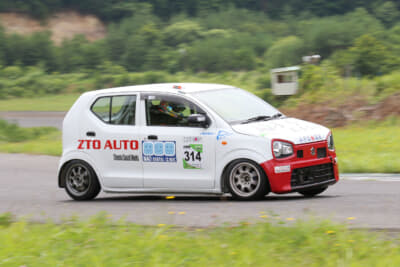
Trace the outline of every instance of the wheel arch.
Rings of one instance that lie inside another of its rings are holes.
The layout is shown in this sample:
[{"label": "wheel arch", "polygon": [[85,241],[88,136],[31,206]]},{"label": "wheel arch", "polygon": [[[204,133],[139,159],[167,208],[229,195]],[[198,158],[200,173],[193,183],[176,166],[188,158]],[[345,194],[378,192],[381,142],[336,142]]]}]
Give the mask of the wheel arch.
[{"label": "wheel arch", "polygon": [[229,192],[226,182],[226,173],[230,165],[235,162],[241,160],[247,160],[252,162],[259,166],[265,176],[266,176],[268,185],[271,186],[267,174],[260,164],[268,159],[264,156],[260,154],[255,151],[249,150],[238,150],[232,152],[225,156],[220,165],[221,166],[217,171],[217,181],[218,183],[216,188],[220,188],[221,192],[225,193]]},{"label": "wheel arch", "polygon": [[63,172],[65,171],[65,167],[71,162],[75,160],[80,161],[82,161],[89,165],[93,170],[100,185],[102,189],[103,188],[102,184],[98,170],[93,162],[87,154],[83,152],[74,152],[76,153],[71,153],[65,156],[63,156],[60,162],[57,176],[58,178],[58,185],[61,189],[65,187],[65,177],[63,177]]}]

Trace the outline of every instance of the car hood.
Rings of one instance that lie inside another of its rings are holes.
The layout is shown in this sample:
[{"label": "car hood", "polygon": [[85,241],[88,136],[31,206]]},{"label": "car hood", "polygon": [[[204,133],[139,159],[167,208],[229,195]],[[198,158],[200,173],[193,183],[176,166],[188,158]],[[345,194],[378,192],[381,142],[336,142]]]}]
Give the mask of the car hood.
[{"label": "car hood", "polygon": [[315,142],[319,141],[326,140],[329,134],[330,130],[327,128],[317,124],[293,118],[283,118],[266,121],[262,121],[244,124],[233,125],[232,128],[237,132],[244,134],[258,136],[262,136],[271,139],[280,139],[289,141],[295,144],[301,144]]}]

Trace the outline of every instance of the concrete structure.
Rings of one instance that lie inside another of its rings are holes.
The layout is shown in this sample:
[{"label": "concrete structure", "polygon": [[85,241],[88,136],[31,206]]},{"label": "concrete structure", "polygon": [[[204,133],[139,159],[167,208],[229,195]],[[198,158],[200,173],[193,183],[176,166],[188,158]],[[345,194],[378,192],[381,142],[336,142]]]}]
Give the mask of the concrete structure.
[{"label": "concrete structure", "polygon": [[272,69],[271,72],[271,79],[272,91],[274,95],[293,95],[297,93],[298,89],[298,72],[301,68],[298,66],[291,66],[291,67]]}]

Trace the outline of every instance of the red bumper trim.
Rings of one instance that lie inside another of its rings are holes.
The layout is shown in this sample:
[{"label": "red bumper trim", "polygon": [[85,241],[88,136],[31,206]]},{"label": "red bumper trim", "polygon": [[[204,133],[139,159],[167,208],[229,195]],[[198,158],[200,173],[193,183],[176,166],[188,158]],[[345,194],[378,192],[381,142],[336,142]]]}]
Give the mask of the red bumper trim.
[{"label": "red bumper trim", "polygon": [[[259,165],[264,169],[264,170],[269,180],[271,191],[275,193],[285,193],[295,191],[300,188],[292,189],[291,184],[291,176],[294,169],[302,168],[311,166],[324,164],[331,163],[333,166],[335,181],[331,180],[324,183],[318,183],[309,185],[306,187],[311,187],[320,186],[325,184],[329,185],[334,183],[339,180],[339,176],[338,165],[336,161],[336,152],[328,150],[328,154],[326,158],[303,159],[299,159],[292,157],[286,160],[278,159],[272,159]],[[275,166],[286,166],[290,165],[291,172],[275,173]]]}]

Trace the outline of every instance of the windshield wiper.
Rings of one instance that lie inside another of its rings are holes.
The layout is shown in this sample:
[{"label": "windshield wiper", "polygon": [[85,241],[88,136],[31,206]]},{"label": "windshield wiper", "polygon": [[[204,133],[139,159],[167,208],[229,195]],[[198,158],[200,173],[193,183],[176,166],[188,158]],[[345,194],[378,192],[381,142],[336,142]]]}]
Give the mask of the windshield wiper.
[{"label": "windshield wiper", "polygon": [[273,118],[271,116],[261,115],[259,116],[252,117],[241,122],[241,124],[244,124],[257,121],[269,120]]},{"label": "windshield wiper", "polygon": [[283,114],[281,113],[277,113],[273,115],[272,118],[273,119],[275,119],[283,116]]},{"label": "windshield wiper", "polygon": [[249,118],[249,119],[244,120],[239,123],[244,124],[245,124],[258,121],[263,121],[276,119],[281,117],[284,115],[281,113],[277,113],[272,116],[262,115],[261,115]]}]

